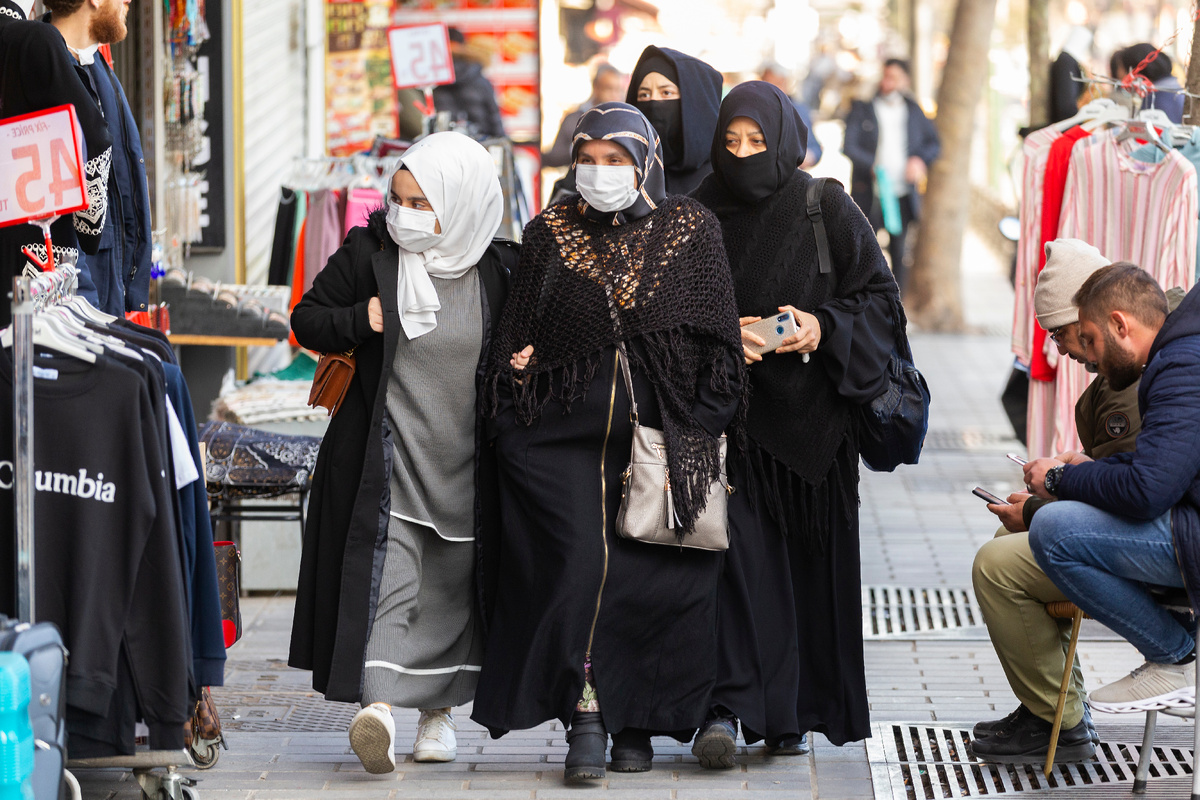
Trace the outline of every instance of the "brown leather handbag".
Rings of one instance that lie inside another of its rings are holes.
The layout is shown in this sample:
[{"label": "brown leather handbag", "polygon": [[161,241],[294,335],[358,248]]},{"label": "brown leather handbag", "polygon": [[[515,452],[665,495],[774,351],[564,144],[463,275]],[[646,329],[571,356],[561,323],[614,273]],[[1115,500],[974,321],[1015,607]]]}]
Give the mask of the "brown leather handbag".
[{"label": "brown leather handbag", "polygon": [[308,401],[310,407],[326,407],[331,417],[335,415],[340,408],[356,369],[356,362],[354,354],[355,347],[344,353],[332,353],[322,354],[317,365]]},{"label": "brown leather handbag", "polygon": [[224,640],[227,649],[240,639],[242,634],[242,623],[240,611],[240,582],[238,570],[241,558],[235,543],[231,541],[215,541],[214,547]]}]

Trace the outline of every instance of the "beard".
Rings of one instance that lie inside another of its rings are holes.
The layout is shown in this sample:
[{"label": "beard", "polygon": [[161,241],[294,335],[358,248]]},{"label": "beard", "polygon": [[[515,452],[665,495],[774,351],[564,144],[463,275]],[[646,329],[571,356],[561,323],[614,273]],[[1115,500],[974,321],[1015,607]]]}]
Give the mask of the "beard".
[{"label": "beard", "polygon": [[1142,368],[1131,353],[1121,350],[1111,332],[1104,330],[1105,352],[1099,363],[1099,372],[1107,378],[1113,390],[1121,391],[1131,386],[1139,380],[1142,374]]},{"label": "beard", "polygon": [[101,7],[93,17],[89,26],[89,34],[93,40],[102,44],[111,44],[124,40],[127,34],[127,29],[124,19],[126,12],[126,7],[123,0],[110,0],[105,5]]}]

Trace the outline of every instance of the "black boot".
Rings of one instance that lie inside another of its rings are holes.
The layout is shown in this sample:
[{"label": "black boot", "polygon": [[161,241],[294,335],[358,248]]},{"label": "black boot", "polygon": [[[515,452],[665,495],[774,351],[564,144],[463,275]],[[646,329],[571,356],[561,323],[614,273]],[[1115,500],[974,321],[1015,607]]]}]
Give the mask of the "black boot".
[{"label": "black boot", "polygon": [[606,753],[608,741],[607,733],[600,713],[575,711],[572,717],[570,730],[566,734],[569,748],[565,761],[564,778],[566,782],[578,782],[605,778]]},{"label": "black boot", "polygon": [[611,752],[611,769],[616,772],[643,772],[650,771],[652,767],[653,751],[650,732],[644,730],[631,728],[627,728],[613,735],[613,742]]}]

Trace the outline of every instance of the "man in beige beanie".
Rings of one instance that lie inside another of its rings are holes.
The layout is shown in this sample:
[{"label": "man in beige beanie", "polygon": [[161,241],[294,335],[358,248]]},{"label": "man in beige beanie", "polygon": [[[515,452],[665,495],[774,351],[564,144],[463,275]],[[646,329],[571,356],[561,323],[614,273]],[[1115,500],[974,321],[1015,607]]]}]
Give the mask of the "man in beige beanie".
[{"label": "man in beige beanie", "polygon": [[[1003,763],[1042,763],[1047,752],[1069,636],[1069,625],[1046,615],[1044,603],[1066,599],[1036,563],[1028,543],[1028,522],[1045,502],[1022,492],[1008,496],[1009,505],[988,505],[1005,526],[977,552],[972,571],[973,584],[992,641],[1007,678],[1021,705],[1004,719],[976,724],[972,747],[976,758]],[[1093,246],[1077,239],[1059,239],[1045,244],[1047,258],[1033,295],[1038,324],[1048,332],[1060,355],[1084,362],[1084,348],[1079,339],[1078,312],[1071,299],[1092,272],[1111,263]],[[1137,384],[1118,393],[1100,376],[1084,392],[1075,406],[1077,428],[1087,456],[1098,458],[1133,449],[1140,422],[1137,403]],[[1058,762],[1081,761],[1091,757],[1098,739],[1085,705],[1081,671],[1076,660],[1072,685],[1066,703],[1056,756]]]}]

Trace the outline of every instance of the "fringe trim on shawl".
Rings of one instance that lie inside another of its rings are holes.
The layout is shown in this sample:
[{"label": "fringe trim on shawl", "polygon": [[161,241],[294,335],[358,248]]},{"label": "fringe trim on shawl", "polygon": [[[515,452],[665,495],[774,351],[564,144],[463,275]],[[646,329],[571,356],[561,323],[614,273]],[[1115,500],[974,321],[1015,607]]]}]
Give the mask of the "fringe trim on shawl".
[{"label": "fringe trim on shawl", "polygon": [[851,435],[847,435],[840,446],[832,465],[822,481],[815,485],[805,481],[765,451],[751,443],[746,453],[750,502],[755,508],[763,509],[790,542],[799,543],[808,553],[823,554],[827,551],[829,536],[849,527],[853,519],[852,511],[859,505],[858,484],[858,452]]},{"label": "fringe trim on shawl", "polygon": [[[748,382],[743,380],[739,391],[724,368],[730,349],[715,339],[708,339],[695,365],[682,355],[696,352],[697,334],[682,327],[666,331],[647,333],[639,337],[647,355],[643,359],[635,348],[626,347],[634,371],[643,371],[654,388],[663,422],[673,499],[681,537],[694,532],[695,524],[707,504],[709,485],[719,477],[721,464],[719,441],[708,434],[691,416],[695,390],[686,393],[676,380],[679,375],[698,375],[703,368],[710,368],[710,388],[723,399],[739,401],[739,410],[729,428],[730,445],[739,450],[744,446],[744,412]],[[525,425],[531,425],[552,401],[558,403],[569,414],[574,402],[585,397],[599,368],[599,352],[567,365],[540,369],[535,364],[520,372],[509,368],[495,373],[484,393],[484,414],[494,417],[499,406],[499,383],[505,380],[511,392],[517,421]]]}]

